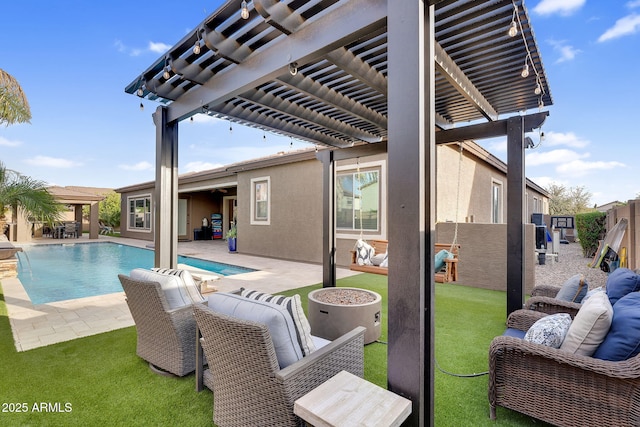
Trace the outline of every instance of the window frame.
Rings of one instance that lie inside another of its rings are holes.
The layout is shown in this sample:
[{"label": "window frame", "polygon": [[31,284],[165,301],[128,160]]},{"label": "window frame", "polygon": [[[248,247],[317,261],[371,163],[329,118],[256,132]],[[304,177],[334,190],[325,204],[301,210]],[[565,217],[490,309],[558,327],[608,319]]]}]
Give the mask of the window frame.
[{"label": "window frame", "polygon": [[[491,223],[496,224],[503,224],[504,193],[503,182],[492,177],[491,182],[490,205],[490,213]],[[498,206],[496,206],[496,194],[497,196],[497,202]],[[496,189],[500,190],[496,193]]]},{"label": "window frame", "polygon": [[[151,193],[147,193],[130,196],[127,196],[127,231],[144,232],[150,233],[152,230],[152,204],[153,202]],[[139,228],[136,224],[136,218],[137,212],[131,210],[132,206],[136,208],[136,202],[140,200],[145,201],[145,210],[143,213],[143,226]]]},{"label": "window frame", "polygon": [[[373,238],[386,239],[386,219],[385,221],[386,209],[385,211],[387,193],[386,182],[386,162],[383,160],[364,162],[359,164],[360,173],[375,170],[378,174],[378,213],[377,226],[376,230],[367,230],[363,229],[362,232],[368,238]],[[338,193],[337,188],[338,176],[347,173],[357,174],[358,170],[358,165],[353,162],[348,164],[340,165],[336,167],[334,177],[334,218],[336,218],[335,231],[336,229],[336,238],[341,238],[352,239],[360,233],[360,228],[356,228],[350,229],[337,227],[337,199]]]},{"label": "window frame", "polygon": [[[270,176],[264,176],[250,179],[251,191],[250,218],[250,225],[270,225],[271,219],[271,187]],[[266,218],[257,218],[257,202],[266,202]],[[257,200],[256,196],[257,184],[266,184],[266,191],[260,193],[266,197],[266,200]]]}]

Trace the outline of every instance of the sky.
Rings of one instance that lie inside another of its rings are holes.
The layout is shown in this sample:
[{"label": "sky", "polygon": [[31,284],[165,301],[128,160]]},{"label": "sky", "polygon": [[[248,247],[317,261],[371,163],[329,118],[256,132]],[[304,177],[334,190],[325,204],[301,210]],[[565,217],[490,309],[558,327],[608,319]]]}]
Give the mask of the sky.
[{"label": "sky", "polygon": [[[116,188],[154,180],[155,128],[151,116],[158,104],[144,99],[144,110],[140,110],[140,98],[124,92],[124,88],[186,34],[222,4],[222,0],[157,1],[151,4],[114,0],[106,2],[21,0],[3,4],[0,31],[0,67],[18,80],[29,100],[32,116],[31,124],[0,126],[0,159],[6,167],[52,185],[72,185]],[[640,0],[526,0],[526,4],[554,101],[542,130],[544,138],[537,132],[530,134],[536,148],[526,150],[526,176],[544,188],[552,183],[569,187],[582,187],[591,194],[590,204],[597,205],[640,197],[640,176],[636,166],[640,161],[640,141],[635,121],[640,119]],[[181,122],[179,128],[179,173],[204,170],[280,152],[310,147],[306,142],[234,124],[197,115],[193,122]],[[477,141],[498,158],[506,161],[506,139]]]}]

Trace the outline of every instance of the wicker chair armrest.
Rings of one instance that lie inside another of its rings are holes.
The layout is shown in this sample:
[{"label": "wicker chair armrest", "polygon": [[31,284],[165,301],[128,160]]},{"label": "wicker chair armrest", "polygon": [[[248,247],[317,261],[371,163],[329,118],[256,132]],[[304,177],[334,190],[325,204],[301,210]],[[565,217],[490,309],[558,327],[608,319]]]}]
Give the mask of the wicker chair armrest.
[{"label": "wicker chair armrest", "polygon": [[548,314],[543,312],[524,309],[520,309],[513,312],[508,316],[507,323],[507,327],[517,329],[522,331],[526,331],[538,320],[548,315]]},{"label": "wicker chair armrest", "polygon": [[535,296],[530,298],[525,303],[523,308],[542,312],[549,314],[566,313],[570,314],[573,319],[581,307],[581,304],[567,301],[559,300],[551,297],[541,296]]},{"label": "wicker chair armrest", "polygon": [[532,362],[525,360],[530,358],[545,359],[549,362],[546,367],[547,374],[555,371],[555,375],[562,376],[566,375],[567,366],[569,366],[612,378],[625,379],[640,379],[640,355],[634,357],[624,361],[616,362],[602,360],[587,356],[580,355],[513,337],[505,336],[495,337],[490,345],[489,355],[490,367],[494,364],[496,359],[500,358],[504,359],[510,354],[521,362],[531,366]]},{"label": "wicker chair armrest", "polygon": [[276,380],[284,384],[293,400],[294,400],[312,390],[339,372],[345,370],[360,377],[364,377],[364,334],[367,328],[357,327],[309,355],[281,370],[276,373]]},{"label": "wicker chair armrest", "polygon": [[552,297],[552,298],[556,296],[560,289],[560,287],[552,285],[537,285],[532,289],[531,296],[541,296]]}]

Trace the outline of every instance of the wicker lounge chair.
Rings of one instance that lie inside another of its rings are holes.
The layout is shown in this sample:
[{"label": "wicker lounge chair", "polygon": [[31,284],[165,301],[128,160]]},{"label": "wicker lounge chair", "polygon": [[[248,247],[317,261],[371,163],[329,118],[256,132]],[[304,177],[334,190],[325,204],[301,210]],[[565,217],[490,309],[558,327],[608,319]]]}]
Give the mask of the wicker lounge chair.
[{"label": "wicker lounge chair", "polygon": [[125,275],[118,275],[119,279],[125,292],[127,302],[136,326],[137,334],[137,355],[148,362],[153,371],[161,373],[165,371],[177,376],[183,376],[195,371],[195,347],[196,325],[193,316],[192,305],[187,305],[181,308],[169,309],[169,305],[160,284],[156,282],[134,280]]},{"label": "wicker lounge chair", "polygon": [[266,426],[303,425],[303,421],[293,414],[294,401],[343,370],[362,377],[364,366],[364,336],[365,328],[359,327],[283,369],[280,369],[269,330],[264,324],[242,320],[215,312],[206,307],[194,305],[193,309],[198,326],[202,334],[202,346],[210,368],[204,372],[204,384],[214,391],[213,420],[217,426]]},{"label": "wicker lounge chair", "polygon": [[[489,387],[490,417],[495,420],[497,406],[508,408],[559,426],[640,426],[640,355],[621,362],[611,362],[571,353],[509,336],[499,336],[492,341],[489,352]],[[547,314],[528,310],[517,310],[510,315],[507,326],[525,331],[536,321]]]},{"label": "wicker lounge chair", "polygon": [[582,305],[579,303],[560,300],[555,298],[561,287],[549,285],[538,285],[533,288],[530,298],[525,301],[523,308],[542,312],[548,314],[565,313],[569,313],[573,319]]}]

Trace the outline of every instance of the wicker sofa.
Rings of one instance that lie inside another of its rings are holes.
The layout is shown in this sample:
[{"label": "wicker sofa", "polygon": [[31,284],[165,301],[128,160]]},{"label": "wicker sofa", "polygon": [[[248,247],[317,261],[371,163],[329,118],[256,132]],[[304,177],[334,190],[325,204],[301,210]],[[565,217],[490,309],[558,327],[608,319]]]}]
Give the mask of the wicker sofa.
[{"label": "wicker sofa", "polygon": [[215,424],[222,427],[243,425],[252,426],[302,426],[304,422],[293,413],[294,401],[341,371],[345,370],[360,377],[364,374],[364,327],[358,327],[305,357],[281,369],[279,365],[271,335],[266,324],[241,319],[216,312],[205,306],[193,305],[193,312],[202,336],[201,343],[210,367],[204,373],[204,384],[214,392],[213,407],[213,419]]},{"label": "wicker sofa", "polygon": [[[489,351],[489,387],[490,417],[496,419],[496,406],[508,408],[559,426],[640,426],[640,355],[618,362],[607,361],[571,353],[509,336],[498,336],[492,341]],[[546,313],[523,309],[514,312],[508,317],[507,327],[525,331]]]}]

